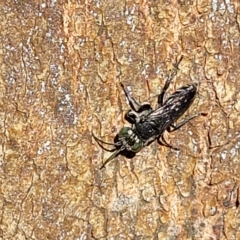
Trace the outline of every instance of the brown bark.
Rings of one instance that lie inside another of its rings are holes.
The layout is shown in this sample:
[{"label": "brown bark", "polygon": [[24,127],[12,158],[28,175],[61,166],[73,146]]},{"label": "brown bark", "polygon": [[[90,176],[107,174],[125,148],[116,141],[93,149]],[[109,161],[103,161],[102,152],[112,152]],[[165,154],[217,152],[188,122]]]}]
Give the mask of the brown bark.
[{"label": "brown bark", "polygon": [[[240,27],[240,10],[238,0],[228,1],[193,0],[187,1],[166,0],[156,1],[33,1],[11,1],[0,2],[1,35],[0,48],[1,73],[0,84],[0,181],[1,185],[0,206],[0,239],[170,239],[240,239],[239,186],[240,159],[239,152],[240,123],[239,119]],[[128,159],[121,155],[107,165],[106,169],[98,170],[110,154],[99,147],[93,139],[91,131],[105,141],[111,142],[121,128],[129,125],[124,119],[124,114],[129,108],[119,83],[123,83],[130,88],[136,98],[142,102],[147,100],[154,106],[172,65],[182,54],[184,57],[177,76],[171,86],[170,93],[183,85],[194,82],[198,84],[198,95],[186,116],[199,112],[208,113],[193,120],[177,131],[166,136],[171,145],[180,148],[178,152],[154,143],[145,148],[132,159]]]}]

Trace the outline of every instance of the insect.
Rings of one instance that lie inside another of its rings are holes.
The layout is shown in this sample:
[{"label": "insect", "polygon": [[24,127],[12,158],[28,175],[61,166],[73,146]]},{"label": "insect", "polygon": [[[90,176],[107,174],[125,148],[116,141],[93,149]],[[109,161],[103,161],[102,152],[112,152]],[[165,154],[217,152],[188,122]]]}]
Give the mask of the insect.
[{"label": "insect", "polygon": [[[108,162],[115,158],[119,154],[124,151],[135,153],[139,152],[143,148],[157,139],[160,144],[173,148],[172,146],[168,144],[164,138],[163,134],[165,130],[174,131],[178,129],[195,117],[200,115],[196,114],[182,121],[174,126],[174,122],[185,113],[192,103],[195,97],[197,90],[196,84],[189,84],[178,89],[164,101],[164,95],[174,77],[177,73],[179,64],[184,56],[181,56],[180,60],[175,64],[173,70],[169,75],[165,84],[161,92],[158,97],[158,104],[156,109],[154,110],[149,103],[140,104],[133,98],[121,82],[121,86],[129,102],[131,109],[127,112],[125,117],[132,125],[132,127],[123,127],[118,134],[115,143],[108,143],[98,138],[93,134],[94,138],[101,147],[107,151],[114,152],[103,164],[100,169],[104,168]],[[112,145],[114,148],[110,150],[105,148],[102,144]],[[173,130],[169,130],[171,126]]]}]

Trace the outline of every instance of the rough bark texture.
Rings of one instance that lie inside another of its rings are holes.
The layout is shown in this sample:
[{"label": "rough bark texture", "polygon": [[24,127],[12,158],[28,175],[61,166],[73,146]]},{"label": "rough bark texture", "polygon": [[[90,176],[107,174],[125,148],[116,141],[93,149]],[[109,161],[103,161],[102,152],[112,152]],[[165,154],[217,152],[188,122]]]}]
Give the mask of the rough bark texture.
[{"label": "rough bark texture", "polygon": [[[240,6],[237,0],[228,1],[220,0],[183,0],[87,1],[17,1],[9,0],[0,2],[1,37],[0,46],[1,77],[0,82],[0,181],[1,185],[0,204],[0,239],[7,239],[159,239],[198,239],[211,240],[240,239],[239,188],[240,157],[239,153],[240,143],[240,86],[239,82],[240,68]],[[158,95],[174,62],[181,56],[185,56],[169,92],[193,81],[198,84],[198,95],[186,116],[201,112],[208,115],[199,117],[177,131],[166,136],[171,145],[180,148],[178,152],[154,143],[144,149],[132,159],[119,156],[102,170],[98,169],[110,154],[99,147],[92,138],[91,131],[106,141],[111,142],[120,129],[128,124],[124,119],[124,114],[129,108],[119,83],[123,82],[139,101],[148,101],[155,106]]]}]

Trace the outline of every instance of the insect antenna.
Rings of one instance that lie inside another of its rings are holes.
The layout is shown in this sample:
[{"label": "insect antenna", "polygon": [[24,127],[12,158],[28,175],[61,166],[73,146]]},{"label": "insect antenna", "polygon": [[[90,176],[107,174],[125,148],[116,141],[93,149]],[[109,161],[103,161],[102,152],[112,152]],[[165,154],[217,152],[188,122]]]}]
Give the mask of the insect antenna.
[{"label": "insect antenna", "polygon": [[[100,169],[100,170],[104,168],[108,162],[109,162],[113,159],[121,152],[126,149],[125,146],[122,145],[121,141],[119,141],[115,143],[109,143],[102,140],[95,136],[93,132],[92,131],[92,135],[100,147],[109,152],[114,152],[103,164]],[[105,144],[114,146],[116,147],[112,149],[108,149],[103,146],[103,144]]]},{"label": "insect antenna", "polygon": [[114,146],[117,145],[113,143],[109,143],[102,140],[96,137],[92,131],[92,136],[93,136],[95,140],[101,148],[109,152],[114,152],[116,149],[116,147],[112,149],[108,149],[102,145],[105,144]]},{"label": "insect antenna", "polygon": [[116,157],[119,153],[125,149],[124,147],[123,147],[119,149],[114,152],[103,164],[100,169],[100,170],[104,168],[108,162],[109,162]]}]

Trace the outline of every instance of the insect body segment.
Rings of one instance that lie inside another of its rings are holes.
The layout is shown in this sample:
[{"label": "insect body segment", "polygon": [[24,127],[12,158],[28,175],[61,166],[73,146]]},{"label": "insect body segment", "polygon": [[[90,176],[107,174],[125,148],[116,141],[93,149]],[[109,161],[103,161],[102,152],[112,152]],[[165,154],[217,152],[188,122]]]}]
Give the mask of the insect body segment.
[{"label": "insect body segment", "polygon": [[197,90],[196,86],[194,84],[181,87],[164,101],[164,95],[170,84],[174,76],[177,74],[178,66],[182,59],[182,57],[174,67],[175,67],[169,76],[164,86],[162,91],[158,97],[158,106],[154,111],[149,103],[140,104],[133,98],[123,84],[120,84],[129,102],[131,108],[126,115],[126,119],[132,124],[132,127],[124,127],[120,130],[116,143],[107,143],[99,139],[93,135],[98,144],[102,147],[102,143],[115,146],[114,148],[107,151],[115,151],[106,161],[101,168],[103,168],[106,164],[120,153],[124,151],[129,151],[135,153],[140,151],[144,147],[148,145],[155,140],[158,139],[160,143],[164,142],[166,146],[170,146],[163,137],[163,132],[171,127],[175,130],[179,128],[192,119],[200,114],[197,114],[184,120],[175,126],[174,127],[174,122],[185,113],[185,111],[189,108],[195,97]]},{"label": "insect body segment", "polygon": [[142,113],[135,113],[136,117],[135,116],[135,121],[132,127],[139,138],[144,142],[144,147],[162,135],[166,129],[170,126],[174,127],[172,124],[188,109],[192,102],[196,94],[196,87],[193,85],[189,85],[183,87],[179,89],[166,100],[163,105],[155,110],[146,110]]}]

